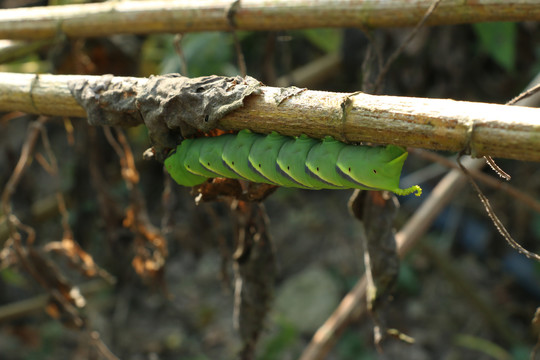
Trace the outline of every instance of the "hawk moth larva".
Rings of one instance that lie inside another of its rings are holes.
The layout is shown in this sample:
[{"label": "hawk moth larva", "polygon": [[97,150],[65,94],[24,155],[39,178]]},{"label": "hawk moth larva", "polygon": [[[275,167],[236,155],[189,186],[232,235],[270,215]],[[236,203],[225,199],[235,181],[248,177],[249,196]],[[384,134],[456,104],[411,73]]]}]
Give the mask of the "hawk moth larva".
[{"label": "hawk moth larva", "polygon": [[237,135],[229,134],[218,136],[184,140],[165,161],[166,169],[178,184],[186,186],[198,185],[210,178],[221,177],[240,179],[277,185],[287,187],[294,187],[308,189],[341,189],[358,188],[366,190],[388,190],[400,195],[407,195],[415,192],[418,197],[421,193],[421,188],[417,185],[404,189],[399,189],[399,181],[403,165],[408,154],[402,147],[391,145],[380,147],[349,145],[328,137],[321,141],[302,135],[296,138],[280,135],[274,132],[268,135],[255,134],[248,130],[242,130]]}]

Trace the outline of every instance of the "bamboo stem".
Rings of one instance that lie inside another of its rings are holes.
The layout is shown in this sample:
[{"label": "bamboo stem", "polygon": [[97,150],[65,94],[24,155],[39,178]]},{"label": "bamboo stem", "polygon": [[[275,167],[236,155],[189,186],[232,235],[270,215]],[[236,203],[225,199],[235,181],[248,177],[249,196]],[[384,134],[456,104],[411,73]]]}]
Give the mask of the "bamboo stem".
[{"label": "bamboo stem", "polygon": [[[276,0],[272,1],[246,0],[239,2],[235,0],[184,0],[162,1],[114,1],[86,4],[10,9],[0,10],[0,38],[13,39],[41,39],[65,35],[69,37],[88,37],[127,33],[136,33],[140,34],[161,32],[180,33],[203,31],[229,31],[232,23],[238,30],[274,30],[337,27],[354,27],[367,28],[415,26],[431,5],[433,0]],[[489,0],[477,1],[445,0],[428,19],[426,25],[437,25],[497,21],[540,21],[540,8],[537,0]]]},{"label": "bamboo stem", "polygon": [[[534,108],[438,99],[413,98],[390,96],[378,96],[361,93],[339,93],[305,90],[279,104],[276,99],[282,95],[282,88],[272,87],[261,87],[261,92],[246,99],[242,108],[227,115],[218,123],[221,128],[229,130],[251,129],[256,132],[267,133],[275,131],[285,135],[295,136],[303,133],[316,139],[329,135],[343,141],[354,142],[363,141],[437,150],[458,151],[468,148],[473,156],[488,156],[540,162],[540,109]],[[71,75],[43,75],[0,73],[0,111],[20,111],[45,115],[74,116],[84,117],[85,113],[72,96],[67,85],[69,80],[83,79],[94,81],[97,76]],[[112,82],[133,81],[140,87],[147,83],[145,78],[115,77]]]}]

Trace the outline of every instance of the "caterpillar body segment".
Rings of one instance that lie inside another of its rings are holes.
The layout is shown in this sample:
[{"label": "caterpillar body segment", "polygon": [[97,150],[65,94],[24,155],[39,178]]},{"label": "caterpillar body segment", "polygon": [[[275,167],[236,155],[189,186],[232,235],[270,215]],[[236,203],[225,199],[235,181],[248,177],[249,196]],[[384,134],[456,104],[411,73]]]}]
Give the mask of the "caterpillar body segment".
[{"label": "caterpillar body segment", "polygon": [[309,152],[305,163],[306,171],[309,175],[326,184],[327,188],[334,189],[352,188],[354,185],[338,175],[336,169],[336,165],[339,153],[347,145],[330,137],[326,137],[322,142],[319,142],[313,146]]},{"label": "caterpillar body segment", "polygon": [[219,177],[234,178],[238,178],[237,173],[230,169],[223,159],[223,150],[226,144],[234,139],[235,135],[231,134],[222,135],[210,138],[215,140],[210,141],[202,141],[203,145],[200,150],[199,158],[199,162],[207,169],[218,175]]},{"label": "caterpillar body segment", "polygon": [[275,132],[273,132],[266,136],[261,136],[253,142],[248,158],[251,167],[266,179],[271,179],[272,183],[287,187],[298,187],[303,185],[297,182],[296,182],[284,175],[277,164],[278,155],[285,144],[290,142],[294,142],[294,138],[283,136]]},{"label": "caterpillar body segment", "polygon": [[165,161],[166,169],[178,184],[188,186],[198,185],[210,178],[221,177],[240,179],[283,186],[310,189],[339,189],[358,188],[368,190],[388,190],[402,196],[416,192],[417,197],[421,194],[421,188],[416,185],[406,189],[399,189],[399,180],[404,162],[407,157],[406,150],[398,146],[376,147],[348,145],[329,137],[321,141],[310,138],[304,135],[294,138],[273,133],[269,135],[255,134],[248,130],[242,130],[236,135],[229,134],[216,137],[207,137],[184,140]]},{"label": "caterpillar body segment", "polygon": [[207,178],[202,176],[193,174],[192,172],[188,171],[184,164],[184,160],[186,156],[189,151],[189,146],[192,143],[185,140],[177,148],[172,154],[165,159],[165,166],[167,171],[176,182],[181,185],[188,186],[195,186],[200,184],[207,180]]},{"label": "caterpillar body segment", "polygon": [[318,190],[327,188],[325,183],[322,182],[311,176],[306,170],[306,159],[311,149],[321,141],[310,138],[305,135],[302,135],[297,138],[292,138],[283,145],[277,159],[277,168],[282,174],[299,187]]},{"label": "caterpillar body segment", "polygon": [[188,171],[196,175],[201,176],[207,178],[219,177],[219,175],[205,167],[200,160],[200,156],[202,148],[206,143],[203,141],[199,141],[196,139],[185,139],[182,143],[188,142],[187,149],[183,151],[185,151],[184,165]]},{"label": "caterpillar body segment", "polygon": [[253,167],[248,160],[251,148],[255,140],[259,139],[262,135],[257,135],[248,130],[242,130],[230,141],[226,142],[222,154],[223,160],[230,170],[231,170],[237,174],[235,178],[248,180],[253,182],[264,183],[272,183],[253,169]]}]

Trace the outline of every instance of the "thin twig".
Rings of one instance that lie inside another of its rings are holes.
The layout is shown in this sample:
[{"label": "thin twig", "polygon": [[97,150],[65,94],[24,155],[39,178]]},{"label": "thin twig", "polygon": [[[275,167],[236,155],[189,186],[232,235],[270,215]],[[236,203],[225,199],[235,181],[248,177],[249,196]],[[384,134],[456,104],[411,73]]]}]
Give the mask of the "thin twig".
[{"label": "thin twig", "polygon": [[247,74],[247,68],[243,52],[242,51],[239,39],[237,35],[236,30],[237,25],[236,20],[237,12],[241,5],[241,0],[234,0],[230,5],[228,9],[226,14],[230,29],[231,35],[232,33],[236,53],[238,66],[241,76],[245,77]]},{"label": "thin twig", "polygon": [[28,130],[27,136],[24,142],[19,160],[8,181],[4,188],[1,198],[1,205],[3,213],[6,218],[11,235],[15,232],[15,225],[11,220],[12,208],[11,210],[10,200],[24,172],[29,164],[29,158],[33,151],[40,132],[40,129],[47,120],[47,117],[39,117],[36,121],[32,123]]},{"label": "thin twig", "polygon": [[[513,99],[507,102],[505,105],[532,106],[537,105],[539,100],[538,96],[532,97],[539,92],[540,88],[540,74],[538,74],[531,82],[528,86],[528,89],[524,91]],[[499,167],[491,156],[486,155],[484,158],[494,172],[496,172],[498,175],[506,180],[510,180],[511,178],[509,174],[508,174]]]},{"label": "thin twig", "polygon": [[[515,241],[496,214],[491,205],[487,197],[483,193],[468,171],[460,162],[461,155],[459,155],[457,161],[460,167],[467,177],[479,197],[495,227],[511,247],[515,249],[520,253],[531,259],[540,261],[540,255],[529,251],[524,248],[518,243]],[[540,90],[540,84],[538,84],[525,91],[518,96],[506,103],[506,105],[516,105]],[[493,170],[508,181],[511,177],[500,168],[490,156],[484,156],[484,158]]]},{"label": "thin twig", "polygon": [[103,127],[103,131],[106,138],[109,143],[119,158],[122,166],[126,166],[126,164],[122,163],[123,161],[124,163],[124,152],[122,148],[118,142],[113,135],[109,126],[105,126],[107,127]]},{"label": "thin twig", "polygon": [[523,92],[511,100],[506,103],[506,105],[513,105],[522,100],[531,96],[540,91],[540,84],[538,84],[533,87]]},{"label": "thin twig", "polygon": [[133,154],[122,128],[115,128],[116,138],[112,133],[110,127],[105,127],[104,131],[107,139],[117,154],[120,160],[122,176],[129,191],[130,199],[130,205],[127,210],[123,225],[131,230],[135,236],[136,254],[132,262],[132,264],[138,274],[143,277],[150,278],[156,283],[166,292],[166,285],[163,279],[163,269],[168,253],[166,240],[158,229],[154,227],[149,218],[144,198],[137,185],[139,181],[139,174],[136,168]]},{"label": "thin twig", "polygon": [[183,34],[180,33],[175,35],[173,43],[176,52],[179,57],[180,61],[180,70],[183,75],[186,76],[188,75],[188,70],[187,63],[184,52],[183,52],[182,48],[182,44]]},{"label": "thin twig", "polygon": [[401,44],[389,57],[384,65],[385,66],[381,69],[375,82],[374,90],[373,90],[376,95],[379,91],[383,80],[385,78],[388,71],[393,63],[403,51],[410,43],[424,25],[429,17],[433,14],[434,11],[441,2],[443,0],[434,0],[433,2],[426,12],[421,20],[409,34],[405,40]]},{"label": "thin twig", "polygon": [[[473,169],[469,171],[469,172],[472,177],[493,188],[502,190],[507,193],[533,210],[540,213],[540,203],[528,194],[507,183],[501,181],[489,175]],[[459,165],[454,161],[430,151],[410,148],[407,150],[414,155],[420,156],[433,162],[436,162],[446,167],[456,169],[460,169]]]},{"label": "thin twig", "polygon": [[461,163],[460,157],[458,157],[457,161],[463,172],[466,174],[467,178],[477,193],[488,214],[496,228],[508,243],[512,247],[522,254],[529,258],[540,262],[540,255],[529,251],[524,248],[518,243],[514,240],[494,211],[489,201],[480,189],[466,168]]},{"label": "thin twig", "polygon": [[244,77],[247,75],[247,68],[243,52],[242,53],[241,45],[236,32],[234,29],[233,31],[231,31],[233,37],[235,48],[237,58],[237,62],[241,76]]},{"label": "thin twig", "polygon": [[64,233],[64,237],[72,238],[73,232],[69,224],[69,213],[68,215],[65,199],[62,192],[60,183],[58,163],[55,155],[52,149],[47,132],[45,127],[42,127],[41,132],[43,145],[49,159],[52,172],[51,174],[55,180],[56,186],[56,196],[58,207],[59,212],[61,216],[61,221]]},{"label": "thin twig", "polygon": [[496,173],[502,178],[508,181],[511,180],[511,176],[507,173],[501,168],[497,164],[492,157],[488,156],[484,156],[484,158],[492,170]]},{"label": "thin twig", "polygon": [[369,45],[367,48],[366,53],[363,60],[361,68],[362,78],[362,91],[369,93],[374,93],[375,84],[372,80],[374,76],[374,69],[382,69],[384,63],[382,53],[380,47],[378,43],[373,35],[373,31],[362,31],[368,40]]},{"label": "thin twig", "polygon": [[108,360],[120,360],[108,347],[102,340],[99,332],[94,330],[89,332],[89,336],[93,345],[97,348],[100,353]]}]

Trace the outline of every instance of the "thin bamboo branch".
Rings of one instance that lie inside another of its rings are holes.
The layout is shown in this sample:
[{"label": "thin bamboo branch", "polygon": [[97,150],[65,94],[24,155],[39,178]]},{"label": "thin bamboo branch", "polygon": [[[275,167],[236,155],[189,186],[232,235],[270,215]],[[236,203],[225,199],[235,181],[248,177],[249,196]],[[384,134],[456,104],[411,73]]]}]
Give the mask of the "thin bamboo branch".
[{"label": "thin bamboo branch", "polygon": [[[181,33],[201,31],[226,31],[231,29],[232,22],[238,30],[273,30],[334,27],[359,27],[368,28],[413,26],[418,23],[433,1],[429,0],[278,0],[271,1],[251,0],[202,0],[196,1],[188,0],[162,1],[114,1],[98,3],[0,10],[0,38],[19,39],[41,39],[54,37],[61,34],[71,37],[84,37],[101,36],[124,33],[153,33],[160,32]],[[495,21],[540,21],[540,8],[537,0],[487,0],[479,1],[445,0],[427,21],[426,25],[437,25]]]},{"label": "thin bamboo branch", "polygon": [[[540,162],[540,109],[524,107],[437,99],[413,98],[390,96],[376,96],[363,93],[339,93],[305,90],[279,104],[277,100],[282,93],[282,89],[274,87],[261,87],[261,94],[248,97],[243,107],[220,119],[219,127],[230,130],[250,129],[256,132],[267,133],[273,131],[292,136],[303,134],[316,138],[320,138],[329,135],[342,141],[351,142],[363,141],[437,150],[458,151],[468,148],[473,156],[488,156]],[[85,117],[85,113],[72,96],[68,88],[68,80],[86,79],[91,82],[98,79],[94,76],[58,75],[43,75],[0,73],[0,111],[21,111],[45,115],[78,116]],[[112,83],[130,80],[140,86],[146,83],[146,78],[115,77]]]}]

